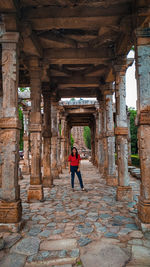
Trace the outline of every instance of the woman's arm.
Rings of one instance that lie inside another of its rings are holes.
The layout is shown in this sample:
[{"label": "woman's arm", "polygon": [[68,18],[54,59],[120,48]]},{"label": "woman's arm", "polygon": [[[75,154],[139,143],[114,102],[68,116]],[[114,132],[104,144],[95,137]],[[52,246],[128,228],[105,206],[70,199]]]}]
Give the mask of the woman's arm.
[{"label": "woman's arm", "polygon": [[80,171],[80,159],[79,162],[77,171]]}]

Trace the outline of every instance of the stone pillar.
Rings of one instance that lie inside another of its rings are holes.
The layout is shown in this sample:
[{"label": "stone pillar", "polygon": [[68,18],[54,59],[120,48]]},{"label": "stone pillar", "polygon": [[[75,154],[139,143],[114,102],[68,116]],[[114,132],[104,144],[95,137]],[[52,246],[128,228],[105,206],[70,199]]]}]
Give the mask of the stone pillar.
[{"label": "stone pillar", "polygon": [[44,110],[44,116],[43,135],[43,177],[42,182],[44,187],[51,187],[53,183],[53,181],[51,173],[51,105],[50,92],[48,91],[44,91],[43,89]]},{"label": "stone pillar", "polygon": [[104,99],[103,106],[103,147],[104,159],[103,157],[104,161],[103,163],[104,165],[104,178],[108,177],[107,176],[108,160],[108,154],[107,139],[107,135],[106,120],[106,108],[105,101]]},{"label": "stone pillar", "polygon": [[141,184],[139,201],[138,208],[138,215],[140,220],[144,223],[150,223],[150,59],[149,61],[150,53],[150,28],[146,29],[139,29],[136,34],[136,66],[137,88],[137,92],[138,98],[137,103],[138,131],[139,153],[140,158],[141,174]]},{"label": "stone pillar", "polygon": [[[0,118],[2,118],[3,114],[3,96],[2,85],[0,85]],[[0,155],[0,189],[2,186],[2,163],[1,152]],[[0,131],[1,133],[1,129],[0,127]]]},{"label": "stone pillar", "polygon": [[116,86],[115,90],[116,98],[116,126],[115,131],[117,147],[117,152],[118,174],[118,179],[117,196],[117,200],[122,201],[132,201],[132,189],[129,184],[128,163],[128,131],[127,124],[126,103],[126,90],[125,81],[126,63],[126,59],[123,60],[125,61],[121,60],[120,65],[115,66],[116,76]]},{"label": "stone pillar", "polygon": [[95,164],[97,168],[98,166],[98,121],[99,117],[97,113],[95,116],[95,139],[94,137],[95,141]]},{"label": "stone pillar", "polygon": [[62,168],[66,168],[67,164],[66,159],[66,117],[67,116],[63,115],[61,117],[61,160]]},{"label": "stone pillar", "polygon": [[31,98],[31,103],[30,124],[30,134],[31,156],[31,170],[30,185],[28,191],[28,201],[37,200],[43,200],[43,191],[41,169],[41,157],[42,135],[42,126],[41,105],[41,84],[40,73],[39,60],[36,56],[32,56],[29,61],[30,73]]},{"label": "stone pillar", "polygon": [[114,128],[113,109],[113,103],[112,94],[108,94],[110,95],[106,95],[105,101],[106,105],[106,127],[107,145],[107,155],[108,159],[107,164],[107,178],[106,176],[107,185],[114,186],[115,186],[118,184],[118,180],[116,176],[115,157],[115,145]]},{"label": "stone pillar", "polygon": [[20,188],[18,184],[18,178],[19,148],[19,142],[21,125],[19,120],[18,113],[18,96],[17,92],[18,88],[18,45],[19,33],[15,32],[8,32],[0,38],[0,42],[2,43],[2,83],[3,93],[2,112],[0,120],[0,160],[2,161],[1,176],[2,182],[2,186],[0,190],[0,223],[17,223],[21,220],[22,210],[20,196]]},{"label": "stone pillar", "polygon": [[130,113],[127,108],[127,120],[128,134],[128,165],[132,166],[130,165],[132,165],[131,154],[131,140],[130,125]]},{"label": "stone pillar", "polygon": [[61,136],[60,121],[60,113],[58,109],[57,114],[57,118],[58,132],[57,147],[57,164],[58,172],[61,173],[62,173],[62,168],[60,156],[61,150]]},{"label": "stone pillar", "polygon": [[23,107],[23,113],[24,129],[24,134],[23,138],[24,144],[23,143],[24,147],[24,160],[22,168],[22,173],[24,174],[28,174],[30,173],[30,169],[29,154],[29,114],[30,112],[28,107]]},{"label": "stone pillar", "polygon": [[59,174],[57,164],[57,149],[58,133],[58,129],[57,116],[58,102],[55,98],[51,98],[51,134],[52,132],[51,141],[51,171],[53,179],[59,178]]},{"label": "stone pillar", "polygon": [[93,122],[90,128],[91,128],[91,161],[94,165],[95,163],[95,148],[94,133],[94,127]]},{"label": "stone pillar", "polygon": [[98,118],[99,116],[98,123],[99,121],[98,130],[98,165],[99,171],[102,176],[104,175],[104,152],[103,135],[103,101],[99,101],[99,105]]}]

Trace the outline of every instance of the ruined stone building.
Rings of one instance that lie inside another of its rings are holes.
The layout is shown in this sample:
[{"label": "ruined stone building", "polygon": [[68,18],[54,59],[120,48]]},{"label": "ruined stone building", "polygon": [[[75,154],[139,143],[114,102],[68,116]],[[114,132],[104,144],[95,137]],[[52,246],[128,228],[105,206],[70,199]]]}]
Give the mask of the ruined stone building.
[{"label": "ruined stone building", "polygon": [[[67,158],[70,150],[70,134],[72,126],[87,126],[91,128],[92,161],[98,168],[100,173],[106,180],[108,186],[117,186],[117,200],[132,201],[132,190],[129,184],[128,165],[128,131],[125,99],[126,95],[125,72],[134,60],[126,58],[128,53],[134,45],[135,51],[137,90],[138,95],[137,106],[137,116],[139,151],[141,168],[141,189],[138,207],[138,216],[142,223],[150,223],[150,86],[150,8],[148,0],[96,0],[90,1],[46,0],[40,1],[36,0],[4,1],[0,0],[0,123],[0,223],[20,223],[22,216],[22,204],[18,182],[19,142],[19,132],[21,127],[18,115],[18,87],[31,87],[31,107],[25,106],[24,111],[25,130],[24,135],[24,173],[30,173],[30,185],[28,189],[28,202],[44,199],[43,187],[51,187],[55,178],[59,175],[62,167],[66,167]],[[90,106],[70,108],[59,104],[60,98],[80,97],[96,97],[99,104]],[[112,96],[115,92],[116,102],[116,119],[114,128]],[[118,171],[116,175],[114,151],[115,136],[117,144],[117,157]],[[41,94],[44,102],[43,121],[41,111]],[[41,173],[41,162],[43,162],[43,177]],[[29,150],[30,149],[31,159],[29,165]]]}]

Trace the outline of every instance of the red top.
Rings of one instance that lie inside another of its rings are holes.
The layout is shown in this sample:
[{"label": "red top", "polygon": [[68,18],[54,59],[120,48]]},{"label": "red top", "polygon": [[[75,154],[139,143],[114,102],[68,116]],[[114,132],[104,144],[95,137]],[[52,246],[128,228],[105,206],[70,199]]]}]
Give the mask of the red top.
[{"label": "red top", "polygon": [[79,164],[79,160],[81,160],[81,158],[79,154],[78,153],[78,157],[77,159],[75,154],[75,156],[70,155],[68,159],[69,162],[70,160],[70,165],[73,166],[78,166]]}]

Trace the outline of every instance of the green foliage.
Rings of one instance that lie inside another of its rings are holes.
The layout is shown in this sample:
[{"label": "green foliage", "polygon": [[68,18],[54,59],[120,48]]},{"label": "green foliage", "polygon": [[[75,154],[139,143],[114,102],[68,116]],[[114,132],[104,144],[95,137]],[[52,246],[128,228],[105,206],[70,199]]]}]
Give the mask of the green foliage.
[{"label": "green foliage", "polygon": [[86,127],[85,125],[83,134],[85,143],[88,149],[91,149],[91,131],[89,127],[87,125]]},{"label": "green foliage", "polygon": [[26,88],[19,87],[19,89],[17,89],[21,92],[28,91],[30,91],[30,88],[28,87],[24,87]]},{"label": "green foliage", "polygon": [[138,152],[137,137],[137,126],[135,124],[135,118],[137,114],[136,110],[134,108],[130,108],[128,109],[130,113],[130,125],[131,141],[131,153],[133,154],[137,154]]},{"label": "green foliage", "polygon": [[137,167],[140,167],[140,162],[139,155],[131,155],[132,166],[133,165]]},{"label": "green foliage", "polygon": [[74,143],[74,139],[71,133],[71,150],[73,147]]},{"label": "green foliage", "polygon": [[23,117],[23,113],[20,107],[19,106],[19,111],[18,109],[19,115],[19,119],[21,120],[22,128],[20,131],[20,139],[19,144],[20,148],[18,149],[23,150],[23,138],[24,130]]}]

